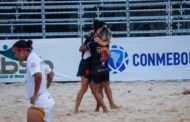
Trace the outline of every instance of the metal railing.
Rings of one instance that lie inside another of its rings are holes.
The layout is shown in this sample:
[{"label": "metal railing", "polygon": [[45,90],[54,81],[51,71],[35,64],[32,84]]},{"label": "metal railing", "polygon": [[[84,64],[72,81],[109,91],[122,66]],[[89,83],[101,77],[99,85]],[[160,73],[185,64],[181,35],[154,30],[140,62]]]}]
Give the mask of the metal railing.
[{"label": "metal railing", "polygon": [[129,37],[152,36],[162,36],[185,35],[190,35],[190,0],[92,0],[84,0],[86,1],[76,0],[69,1],[63,0],[16,0],[9,2],[5,2],[2,0],[0,2],[0,39],[12,39],[31,38],[29,39],[38,38],[53,38],[76,37],[83,37],[86,32],[91,28],[92,23],[94,19],[99,19],[105,21],[111,29],[114,37]]}]

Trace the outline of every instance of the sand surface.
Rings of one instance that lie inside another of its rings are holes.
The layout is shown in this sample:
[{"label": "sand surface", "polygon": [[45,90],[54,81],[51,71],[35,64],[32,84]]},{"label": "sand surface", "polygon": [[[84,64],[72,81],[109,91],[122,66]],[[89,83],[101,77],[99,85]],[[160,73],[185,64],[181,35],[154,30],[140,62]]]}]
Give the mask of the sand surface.
[{"label": "sand surface", "polygon": [[[53,83],[49,89],[56,102],[54,113],[53,117],[52,122],[190,122],[190,94],[184,95],[182,93],[185,89],[190,89],[190,81],[149,81],[145,82],[139,81],[134,82],[121,82],[117,83],[115,82],[111,83],[111,86],[115,102],[122,105],[122,109],[114,110],[111,109],[109,113],[97,112],[94,111],[96,104],[96,102],[89,89],[88,90],[83,99],[80,108],[80,112],[77,114],[73,114],[74,107],[77,93],[80,88],[80,82],[74,83]],[[26,109],[24,99],[25,91],[23,83],[6,84],[0,83],[0,122],[26,122]],[[105,95],[104,99],[108,107],[110,106],[107,99]]]}]

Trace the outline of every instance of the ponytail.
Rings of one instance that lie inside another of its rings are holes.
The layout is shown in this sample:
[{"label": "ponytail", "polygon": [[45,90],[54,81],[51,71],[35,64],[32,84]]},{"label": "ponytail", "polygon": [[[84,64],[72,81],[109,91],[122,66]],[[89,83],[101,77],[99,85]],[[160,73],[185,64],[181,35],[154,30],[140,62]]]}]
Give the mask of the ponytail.
[{"label": "ponytail", "polygon": [[31,51],[33,49],[32,44],[33,44],[32,40],[28,40],[27,43],[28,48],[31,48]]}]

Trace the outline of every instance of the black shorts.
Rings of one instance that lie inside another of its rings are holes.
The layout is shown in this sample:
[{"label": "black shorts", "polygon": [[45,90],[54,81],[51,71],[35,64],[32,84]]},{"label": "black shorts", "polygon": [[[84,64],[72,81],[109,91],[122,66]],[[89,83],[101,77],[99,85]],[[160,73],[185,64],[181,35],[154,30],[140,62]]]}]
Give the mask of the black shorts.
[{"label": "black shorts", "polygon": [[91,74],[91,78],[93,81],[93,82],[97,84],[100,83],[109,81],[109,72],[105,73],[97,73],[97,66],[92,66]]},{"label": "black shorts", "polygon": [[93,76],[90,78],[92,79],[94,83],[99,84],[100,83],[109,81],[109,74],[105,75],[101,75]]},{"label": "black shorts", "polygon": [[77,74],[77,76],[82,77],[80,76],[84,76],[86,78],[90,78],[91,76],[91,58],[87,58],[87,59],[84,60],[84,59],[81,60],[79,66]]}]

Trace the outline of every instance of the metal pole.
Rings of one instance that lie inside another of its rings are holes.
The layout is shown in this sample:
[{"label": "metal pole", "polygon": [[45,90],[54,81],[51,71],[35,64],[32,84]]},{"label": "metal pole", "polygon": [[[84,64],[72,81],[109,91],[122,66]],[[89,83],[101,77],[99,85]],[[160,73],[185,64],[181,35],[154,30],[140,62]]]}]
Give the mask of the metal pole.
[{"label": "metal pole", "polygon": [[15,33],[14,32],[14,28],[13,24],[13,20],[12,18],[10,22],[11,24],[11,28],[10,26],[11,34]]},{"label": "metal pole", "polygon": [[168,24],[167,29],[167,35],[170,36],[172,35],[172,15],[171,17],[172,11],[172,6],[170,0],[168,0],[166,7],[167,9],[167,26]]},{"label": "metal pole", "polygon": [[41,0],[41,13],[42,27],[42,38],[45,39],[46,37],[46,30],[45,17],[45,7],[44,0]]},{"label": "metal pole", "polygon": [[181,23],[179,21],[180,20],[184,19],[183,18],[183,3],[184,2],[180,1],[180,14],[179,19],[177,25],[178,29],[178,33],[179,32],[181,27]]},{"label": "metal pole", "polygon": [[129,0],[126,0],[126,25],[127,37],[130,37],[130,11],[129,8],[130,10],[129,5]]},{"label": "metal pole", "polygon": [[174,35],[173,34],[173,16],[172,18],[173,12],[173,7],[170,1],[170,36]]},{"label": "metal pole", "polygon": [[[101,12],[100,14],[100,5],[96,6],[97,9],[97,14],[96,12],[97,16],[98,21],[99,20]],[[100,3],[100,0],[99,1]]]},{"label": "metal pole", "polygon": [[79,11],[79,19],[80,17],[79,24],[79,30],[81,38],[81,43],[83,44],[84,39],[83,30],[83,23],[84,25],[82,17],[83,15],[83,11],[82,2],[80,2]]}]

